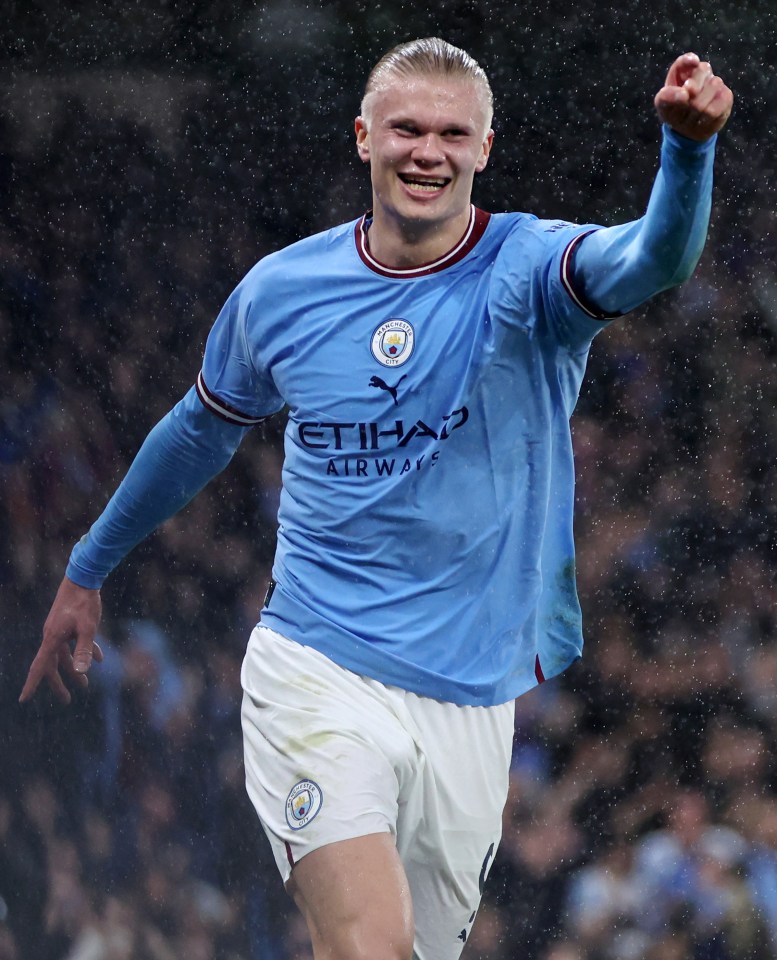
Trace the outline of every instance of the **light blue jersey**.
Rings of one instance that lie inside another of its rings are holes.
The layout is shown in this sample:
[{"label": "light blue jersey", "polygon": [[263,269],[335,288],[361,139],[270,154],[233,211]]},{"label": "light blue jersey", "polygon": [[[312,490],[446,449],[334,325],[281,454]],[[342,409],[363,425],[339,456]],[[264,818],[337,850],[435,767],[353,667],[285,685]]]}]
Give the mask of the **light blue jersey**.
[{"label": "light blue jersey", "polygon": [[135,543],[181,506],[226,464],[250,425],[287,405],[289,410],[274,580],[277,584],[261,616],[267,625],[352,670],[417,693],[455,703],[487,705],[507,701],[560,671],[581,654],[582,638],[572,535],[574,472],[569,424],[593,337],[605,325],[599,306],[615,315],[689,276],[703,247],[710,206],[714,139],[698,145],[665,129],[662,163],[645,217],[611,229],[540,220],[524,213],[488,215],[472,208],[468,229],[457,246],[435,263],[413,269],[391,270],[371,258],[366,218],[311,237],[266,258],[236,287],[212,329],[197,385],[151,433],[107,509],[73,551],[67,573],[77,584],[95,588]]},{"label": "light blue jersey", "polygon": [[508,700],[567,666],[582,651],[581,617],[575,588],[572,525],[574,478],[569,421],[579,390],[591,339],[603,325],[574,300],[565,271],[576,239],[593,229],[516,214],[489,215],[473,209],[469,229],[456,249],[433,265],[400,271],[385,268],[370,258],[364,219],[307,239],[261,261],[235,291],[218,318],[207,345],[199,388],[202,401],[223,416],[245,422],[289,405],[274,581],[278,583],[261,621],[290,638],[313,647],[344,667],[418,693],[463,704],[490,704]]}]

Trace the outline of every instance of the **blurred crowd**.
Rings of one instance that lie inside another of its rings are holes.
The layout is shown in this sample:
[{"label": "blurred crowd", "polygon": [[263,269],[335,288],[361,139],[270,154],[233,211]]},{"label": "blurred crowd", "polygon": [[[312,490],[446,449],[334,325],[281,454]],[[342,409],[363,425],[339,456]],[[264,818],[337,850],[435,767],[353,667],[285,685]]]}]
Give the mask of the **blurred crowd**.
[{"label": "blurred crowd", "polygon": [[[90,691],[63,710],[45,693],[23,711],[14,703],[71,546],[96,517],[148,430],[193,383],[210,323],[235,282],[260,256],[307,233],[359,215],[369,201],[367,183],[329,114],[306,122],[287,145],[281,117],[298,94],[287,78],[267,72],[261,79],[278,112],[261,126],[236,79],[182,88],[167,128],[132,113],[107,114],[64,86],[48,91],[48,123],[33,128],[21,113],[0,113],[0,348],[5,383],[0,403],[0,711],[0,960],[302,960],[311,956],[304,927],[283,893],[267,846],[244,791],[239,720],[241,655],[269,579],[280,478],[282,415],[252,432],[223,476],[130,556],[104,587],[103,664],[92,670]],[[707,252],[693,281],[613,326],[597,340],[573,424],[578,468],[578,573],[587,637],[583,662],[518,701],[511,785],[502,842],[464,957],[486,960],[767,960],[777,956],[777,673],[775,466],[777,459],[777,291],[775,214],[758,199],[765,168],[748,146],[746,103],[718,158],[718,201]],[[541,181],[519,204],[542,215],[589,219],[638,215],[656,165],[658,133],[647,121],[623,172],[607,170],[593,154],[589,180]],[[509,151],[475,198],[489,210],[505,206],[503,180],[520,161]],[[534,169],[572,141],[540,143]]]}]

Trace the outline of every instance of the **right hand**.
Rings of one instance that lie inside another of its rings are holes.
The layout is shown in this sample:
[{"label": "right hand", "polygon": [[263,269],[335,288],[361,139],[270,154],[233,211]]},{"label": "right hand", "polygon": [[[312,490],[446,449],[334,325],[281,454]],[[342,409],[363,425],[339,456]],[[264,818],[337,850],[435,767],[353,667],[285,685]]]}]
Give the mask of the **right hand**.
[{"label": "right hand", "polygon": [[[101,602],[99,590],[83,588],[64,577],[43,628],[43,640],[30,668],[18,702],[25,703],[33,697],[41,681],[45,679],[55,696],[65,705],[71,703],[71,695],[63,679],[82,689],[88,686],[87,672],[93,659],[102,662],[103,654],[95,639],[101,616]],[[74,640],[76,645],[71,649]]]},{"label": "right hand", "polygon": [[664,85],[656,95],[654,103],[660,119],[685,137],[702,142],[721,130],[729,118],[733,103],[733,94],[720,77],[714,74],[709,63],[702,62],[695,53],[686,53],[675,60],[669,71]]}]

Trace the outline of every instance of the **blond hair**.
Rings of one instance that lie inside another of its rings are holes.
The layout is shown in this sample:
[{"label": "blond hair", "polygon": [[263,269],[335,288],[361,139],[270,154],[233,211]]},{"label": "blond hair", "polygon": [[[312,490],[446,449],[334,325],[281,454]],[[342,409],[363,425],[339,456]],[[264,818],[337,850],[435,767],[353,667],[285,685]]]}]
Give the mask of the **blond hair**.
[{"label": "blond hair", "polygon": [[369,117],[369,100],[385,81],[392,77],[403,77],[419,74],[430,76],[441,76],[471,80],[479,86],[484,96],[488,119],[486,129],[490,127],[493,110],[493,94],[486,74],[477,62],[465,51],[437,37],[428,37],[400,44],[386,52],[372,69],[367,80],[361,106],[361,116]]}]

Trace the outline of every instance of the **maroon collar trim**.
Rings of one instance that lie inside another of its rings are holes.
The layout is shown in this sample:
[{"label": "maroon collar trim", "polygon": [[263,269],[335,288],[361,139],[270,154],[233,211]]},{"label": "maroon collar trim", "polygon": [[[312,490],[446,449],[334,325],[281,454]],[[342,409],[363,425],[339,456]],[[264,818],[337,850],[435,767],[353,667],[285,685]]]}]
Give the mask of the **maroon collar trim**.
[{"label": "maroon collar trim", "polygon": [[355,230],[356,249],[362,261],[373,271],[381,276],[399,279],[408,279],[426,276],[443,270],[459,262],[470,253],[483,235],[490,219],[491,214],[471,205],[468,225],[463,235],[453,248],[441,257],[434,261],[410,268],[400,269],[390,267],[376,260],[370,253],[367,240],[367,225],[371,212],[366,213],[356,225]]}]

